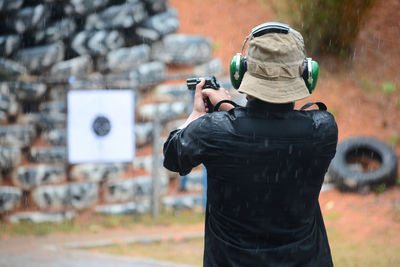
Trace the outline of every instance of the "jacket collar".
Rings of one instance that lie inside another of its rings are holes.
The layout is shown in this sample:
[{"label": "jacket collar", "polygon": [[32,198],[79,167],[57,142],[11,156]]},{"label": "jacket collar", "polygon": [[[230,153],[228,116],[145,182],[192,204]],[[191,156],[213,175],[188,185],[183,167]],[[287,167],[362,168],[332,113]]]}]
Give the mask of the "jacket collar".
[{"label": "jacket collar", "polygon": [[253,100],[247,102],[246,107],[248,111],[248,112],[252,113],[267,112],[282,112],[289,111],[294,109],[294,103],[290,103],[278,104],[266,102],[257,99],[253,99]]}]

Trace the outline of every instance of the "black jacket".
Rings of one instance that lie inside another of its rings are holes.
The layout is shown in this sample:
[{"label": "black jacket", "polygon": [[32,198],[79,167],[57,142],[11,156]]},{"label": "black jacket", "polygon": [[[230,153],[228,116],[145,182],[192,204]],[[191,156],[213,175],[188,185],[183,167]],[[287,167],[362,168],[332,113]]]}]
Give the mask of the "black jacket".
[{"label": "black jacket", "polygon": [[202,163],[206,166],[208,178],[205,237],[204,266],[333,266],[326,232],[318,201],[319,194],[327,168],[336,151],[337,139],[337,127],[333,117],[329,112],[318,110],[303,111],[293,110],[293,104],[272,104],[253,99],[244,107],[235,108],[227,112],[218,112],[207,114],[192,122],[185,129],[172,131],[164,145],[164,166],[168,169],[184,175],[190,172],[192,168]]}]

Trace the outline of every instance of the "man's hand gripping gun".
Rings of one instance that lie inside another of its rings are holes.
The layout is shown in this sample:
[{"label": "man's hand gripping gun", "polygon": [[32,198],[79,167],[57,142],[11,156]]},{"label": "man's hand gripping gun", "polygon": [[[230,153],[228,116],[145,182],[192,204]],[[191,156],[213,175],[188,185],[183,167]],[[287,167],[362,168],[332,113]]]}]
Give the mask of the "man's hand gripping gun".
[{"label": "man's hand gripping gun", "polygon": [[[220,87],[220,85],[217,80],[215,76],[207,76],[209,77],[204,77],[205,81],[205,85],[201,88],[204,89],[210,88],[213,89],[218,90]],[[196,85],[201,82],[201,79],[199,78],[191,78],[187,79],[187,86],[189,90],[194,90],[196,89]],[[210,98],[206,98],[207,103],[209,111],[209,113],[213,112],[214,107],[209,99]]]}]

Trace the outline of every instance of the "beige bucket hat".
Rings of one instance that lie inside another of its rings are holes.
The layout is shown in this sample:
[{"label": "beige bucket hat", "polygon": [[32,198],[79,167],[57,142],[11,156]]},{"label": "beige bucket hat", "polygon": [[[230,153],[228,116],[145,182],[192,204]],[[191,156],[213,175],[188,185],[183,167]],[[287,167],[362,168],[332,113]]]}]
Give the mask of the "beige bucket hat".
[{"label": "beige bucket hat", "polygon": [[288,103],[308,97],[310,94],[301,75],[303,69],[302,64],[306,57],[304,45],[301,34],[291,29],[287,34],[275,33],[270,33],[257,37],[251,39],[247,49],[247,68],[238,91],[249,95],[264,101],[274,103]]}]

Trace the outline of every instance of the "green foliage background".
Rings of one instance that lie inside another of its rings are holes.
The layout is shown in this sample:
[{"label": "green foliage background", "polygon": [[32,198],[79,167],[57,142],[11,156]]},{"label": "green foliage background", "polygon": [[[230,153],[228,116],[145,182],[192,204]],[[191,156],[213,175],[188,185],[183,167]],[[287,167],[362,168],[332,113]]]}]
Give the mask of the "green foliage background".
[{"label": "green foliage background", "polygon": [[292,25],[301,32],[305,40],[308,53],[313,55],[334,54],[339,54],[346,55],[350,52],[355,39],[368,13],[376,0],[293,0],[287,2],[287,9]]}]

